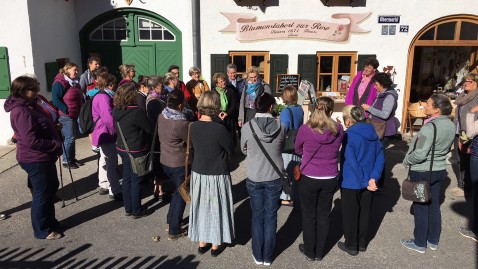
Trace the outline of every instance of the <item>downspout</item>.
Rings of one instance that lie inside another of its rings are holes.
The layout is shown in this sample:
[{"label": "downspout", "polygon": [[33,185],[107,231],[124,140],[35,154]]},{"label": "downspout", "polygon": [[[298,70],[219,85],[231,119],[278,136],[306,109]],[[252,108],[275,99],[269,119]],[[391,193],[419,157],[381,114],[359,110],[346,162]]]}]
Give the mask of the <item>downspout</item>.
[{"label": "downspout", "polygon": [[193,50],[193,65],[201,69],[201,52],[200,19],[200,0],[192,0],[192,28]]}]

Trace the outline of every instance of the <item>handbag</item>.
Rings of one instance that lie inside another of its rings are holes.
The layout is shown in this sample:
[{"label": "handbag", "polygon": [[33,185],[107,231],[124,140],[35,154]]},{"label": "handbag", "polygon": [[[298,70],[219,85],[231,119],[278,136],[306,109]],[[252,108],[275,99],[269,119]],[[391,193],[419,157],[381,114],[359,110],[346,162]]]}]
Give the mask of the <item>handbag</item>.
[{"label": "handbag", "polygon": [[282,184],[282,189],[285,194],[290,194],[291,192],[291,188],[289,178],[287,174],[288,173],[286,173],[280,169],[279,169],[265,149],[257,135],[252,125],[251,121],[249,121],[249,125],[251,129],[254,138],[259,147],[272,166],[276,172],[281,178]]},{"label": "handbag", "polygon": [[[153,169],[153,156],[151,153],[154,149],[155,136],[153,136],[153,140],[151,150],[146,155],[139,157],[135,157],[131,154],[127,143],[125,139],[121,128],[119,124],[119,122],[117,122],[118,131],[119,131],[122,141],[127,151],[128,156],[130,160],[133,173],[137,174],[139,176],[143,176],[149,174]],[[157,131],[157,128],[155,128],[155,135]]]},{"label": "handbag", "polygon": [[301,170],[300,165],[301,164],[296,164],[294,167],[294,179],[297,181],[299,181],[301,176],[301,172],[308,164],[310,162],[321,147],[323,145],[319,145],[319,146],[312,156],[311,157],[303,167]]},{"label": "handbag", "polygon": [[282,152],[284,153],[288,153],[290,154],[295,153],[295,141],[298,133],[298,129],[294,129],[294,120],[292,110],[289,108],[285,108],[289,111],[290,115],[290,118],[291,128],[289,128],[286,134],[286,137],[283,150]]},{"label": "handbag", "polygon": [[[415,181],[411,181],[409,175],[402,183],[402,195],[404,199],[414,202],[425,203],[429,202],[431,198],[430,185],[432,175],[432,171],[434,155],[435,146],[436,138],[436,128],[435,124],[431,121],[434,131],[431,153],[432,152],[430,167],[430,177],[429,181],[425,180]],[[415,150],[418,139],[417,141],[416,139],[412,152]],[[409,170],[410,173],[410,167]]]},{"label": "handbag", "polygon": [[187,145],[185,163],[185,179],[181,184],[178,189],[179,192],[186,204],[189,204],[191,200],[190,193],[190,176],[188,166],[189,157],[190,149],[190,130],[191,126],[191,122],[188,127]]}]

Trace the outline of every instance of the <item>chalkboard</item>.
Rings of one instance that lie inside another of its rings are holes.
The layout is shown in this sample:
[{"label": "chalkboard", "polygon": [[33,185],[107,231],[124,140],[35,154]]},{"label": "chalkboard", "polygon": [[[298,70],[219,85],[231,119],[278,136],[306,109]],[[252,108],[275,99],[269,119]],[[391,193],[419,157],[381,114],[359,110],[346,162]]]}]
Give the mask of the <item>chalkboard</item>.
[{"label": "chalkboard", "polygon": [[300,75],[298,74],[279,74],[277,75],[276,92],[278,93],[282,92],[286,85],[292,85],[297,88],[299,87],[300,79]]}]

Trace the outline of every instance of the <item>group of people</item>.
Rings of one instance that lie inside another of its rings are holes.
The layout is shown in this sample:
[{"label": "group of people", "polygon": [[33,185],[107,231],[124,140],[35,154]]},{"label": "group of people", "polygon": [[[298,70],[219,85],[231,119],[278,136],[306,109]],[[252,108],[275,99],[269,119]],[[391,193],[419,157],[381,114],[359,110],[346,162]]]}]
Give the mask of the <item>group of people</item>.
[{"label": "group of people", "polygon": [[[101,66],[98,58],[92,57],[88,60],[89,69],[78,79],[78,66],[70,62],[61,69],[53,84],[52,106],[39,101],[37,94],[40,90],[38,81],[32,76],[21,76],[12,81],[11,94],[5,102],[5,110],[10,113],[12,126],[17,138],[17,160],[28,175],[28,185],[32,190],[32,224],[35,237],[41,239],[57,239],[62,237],[60,223],[55,217],[54,205],[58,184],[55,162],[60,155],[64,167],[77,168],[83,164],[75,158],[75,138],[79,130],[77,120],[83,103],[90,98],[94,128],[90,137],[93,150],[99,154],[98,181],[99,193],[124,203],[125,215],[137,219],[149,214],[141,204],[141,183],[149,177],[153,182],[155,199],[167,198],[163,183],[168,182],[173,186],[165,228],[169,233],[168,240],[176,240],[185,236],[198,243],[198,253],[203,254],[210,250],[213,257],[217,256],[225,244],[232,243],[235,237],[234,212],[230,163],[237,141],[242,153],[246,155],[246,185],[250,198],[251,211],[252,256],[256,264],[270,265],[274,258],[278,210],[280,205],[293,206],[299,201],[302,215],[303,242],[298,249],[310,262],[324,259],[333,196],[340,188],[345,242],[338,242],[339,248],[352,256],[367,250],[367,237],[373,195],[384,179],[384,144],[398,133],[398,122],[395,117],[398,95],[388,74],[376,72],[379,64],[375,58],[367,60],[363,71],[358,73],[350,86],[342,119],[331,119],[335,100],[325,96],[318,98],[314,110],[304,124],[304,112],[298,103],[297,89],[291,85],[284,87],[281,98],[286,106],[277,117],[272,113],[276,102],[267,83],[263,82],[258,67],[249,67],[240,79],[237,75],[237,67],[231,63],[227,67],[227,74],[214,73],[212,89],[202,78],[198,67],[189,68],[191,79],[187,84],[179,80],[179,66],[172,65],[164,76],[139,76],[136,83],[134,65],[125,64],[118,67],[123,79],[116,85],[116,78]],[[449,119],[452,109],[449,98],[439,94],[434,94],[428,99],[425,112],[429,117],[412,144],[403,162],[410,170],[410,181],[430,179],[431,203],[413,203],[415,223],[414,239],[401,241],[405,247],[423,253],[426,248],[437,250],[441,230],[440,189],[446,174],[445,159],[455,136],[455,128]],[[471,171],[475,169],[478,156],[475,144],[477,112],[476,99],[477,75],[465,76],[465,93],[457,101],[460,108],[457,117],[461,144],[471,147]],[[181,227],[186,203],[178,191],[188,174],[190,178],[189,224],[187,231]],[[149,176],[139,172],[137,164],[149,156],[154,166]],[[284,147],[290,130],[297,130],[294,150],[285,152]],[[461,233],[476,240],[476,220],[472,230],[462,228]],[[123,176],[121,184],[118,175],[118,154],[122,161]],[[475,202],[478,190],[474,183],[472,196]],[[291,186],[291,192],[282,191],[286,183]],[[293,177],[295,169],[300,171],[300,177]],[[58,121],[53,117],[58,112]]]}]

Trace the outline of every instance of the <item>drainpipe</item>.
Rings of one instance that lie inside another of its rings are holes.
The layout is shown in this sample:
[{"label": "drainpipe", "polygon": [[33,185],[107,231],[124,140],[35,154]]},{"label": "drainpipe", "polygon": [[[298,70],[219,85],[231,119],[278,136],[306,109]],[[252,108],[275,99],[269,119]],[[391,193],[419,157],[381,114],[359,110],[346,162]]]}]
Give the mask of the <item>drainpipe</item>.
[{"label": "drainpipe", "polygon": [[201,46],[200,25],[200,0],[192,0],[192,28],[193,50],[193,65],[201,69]]}]

